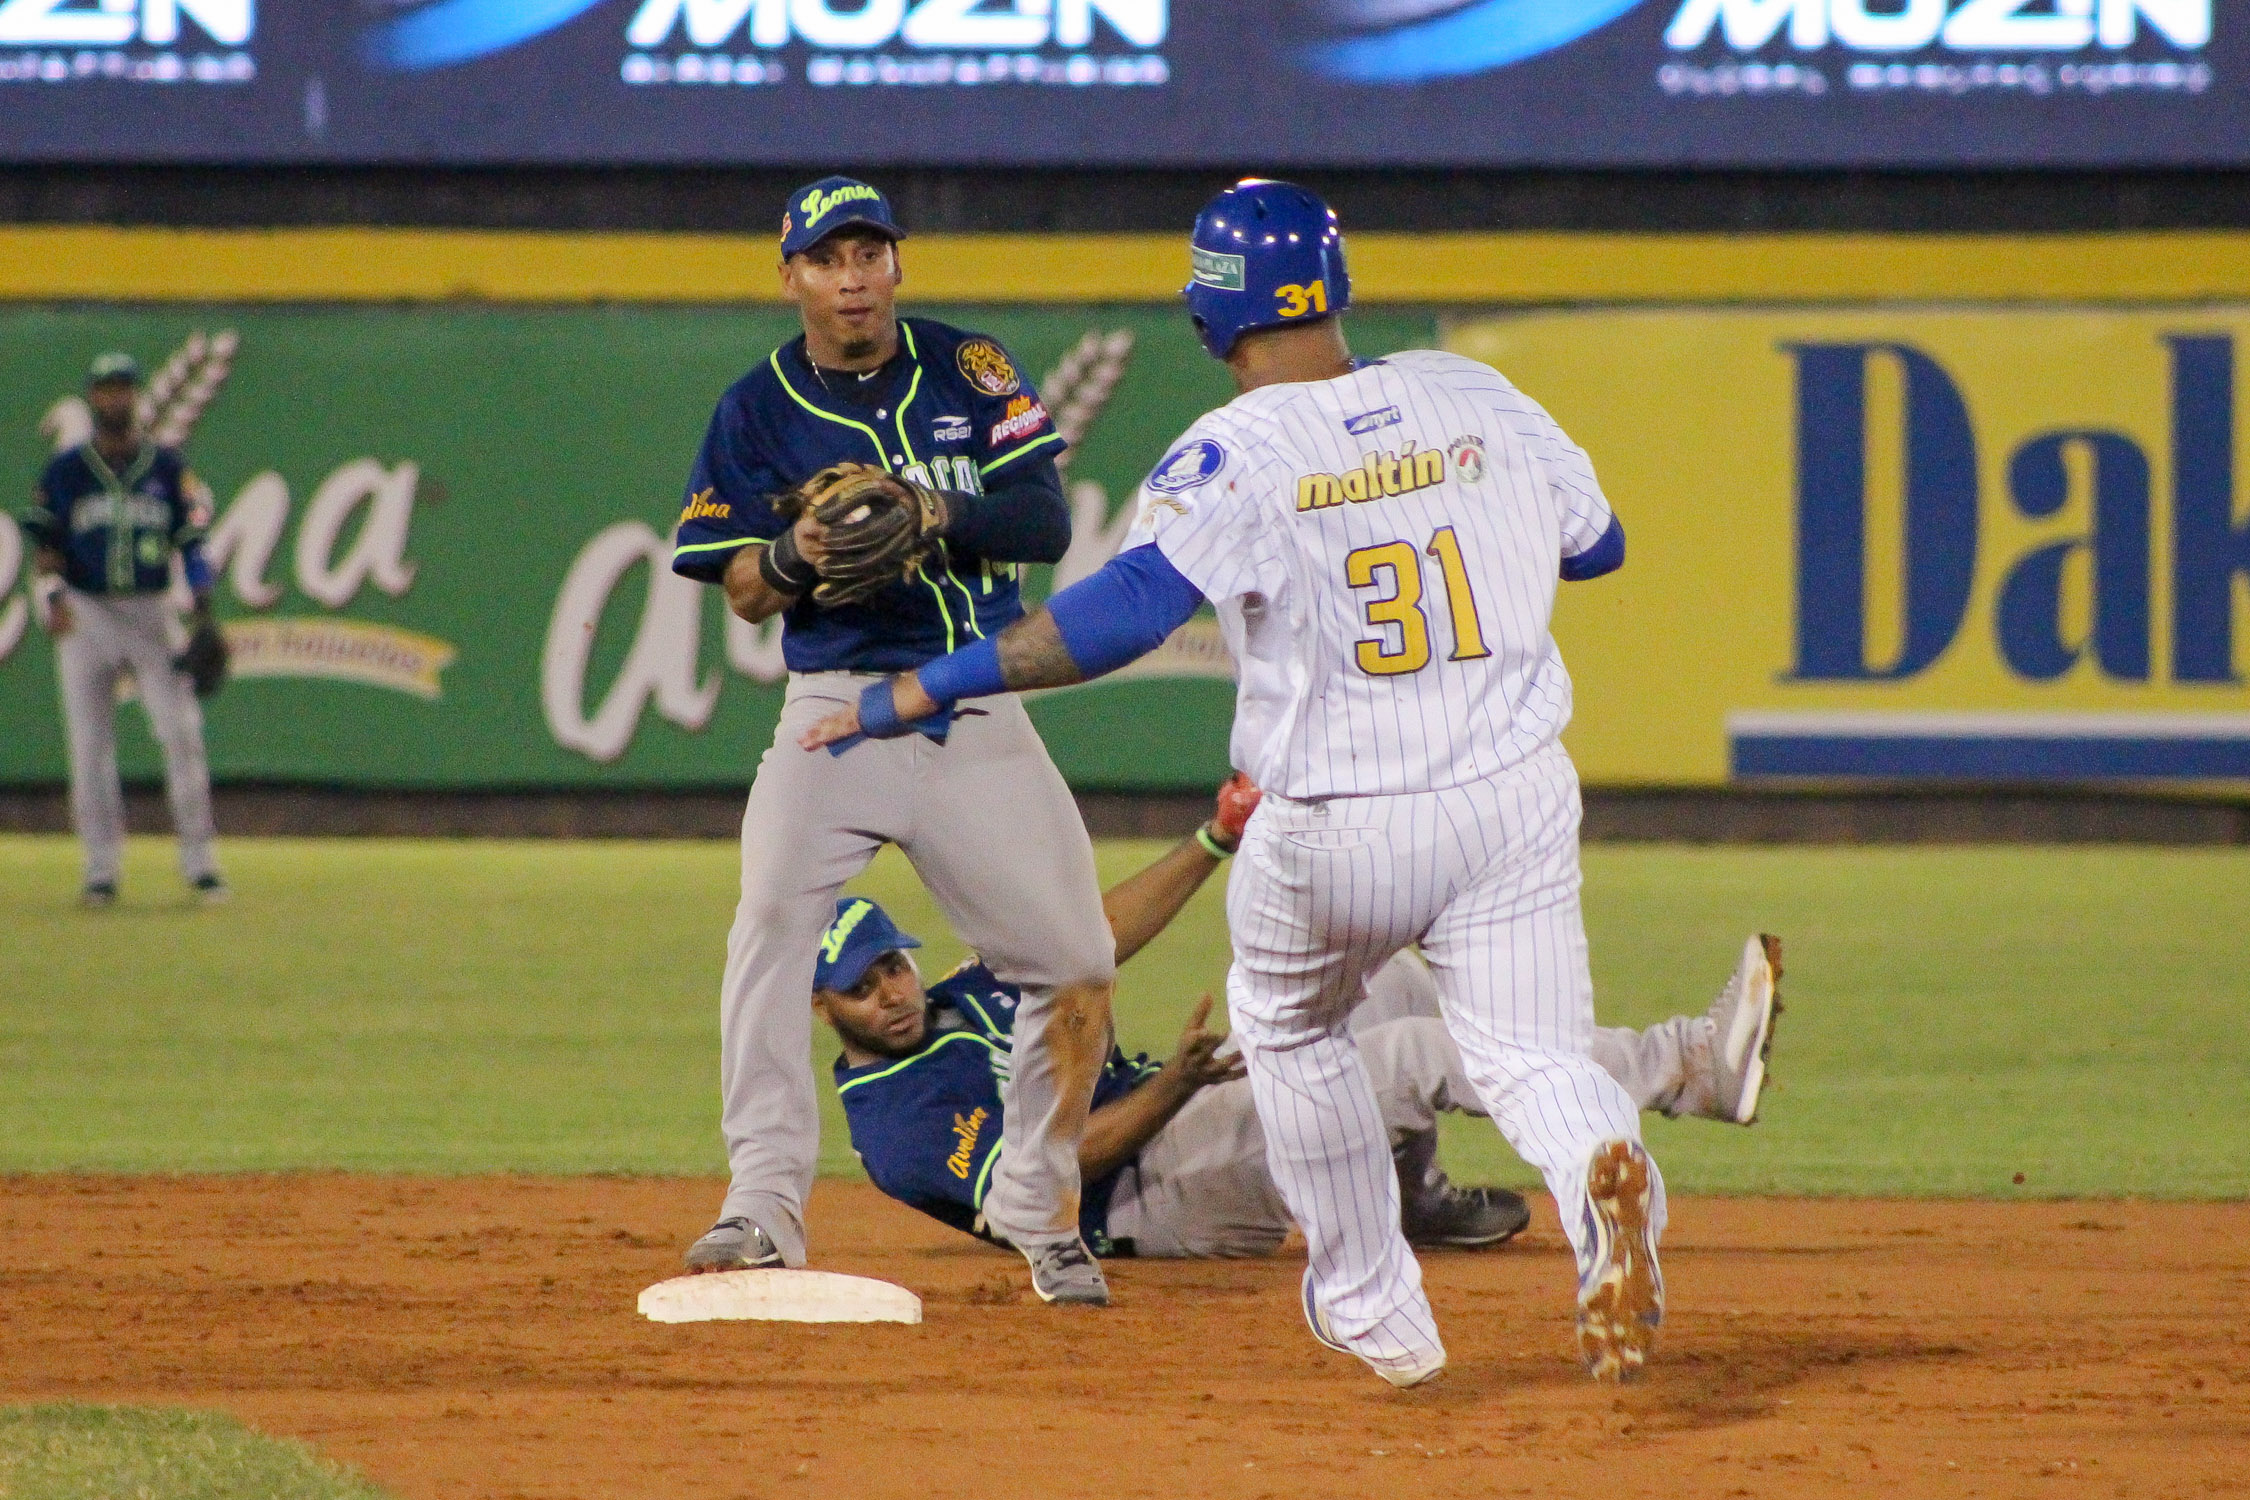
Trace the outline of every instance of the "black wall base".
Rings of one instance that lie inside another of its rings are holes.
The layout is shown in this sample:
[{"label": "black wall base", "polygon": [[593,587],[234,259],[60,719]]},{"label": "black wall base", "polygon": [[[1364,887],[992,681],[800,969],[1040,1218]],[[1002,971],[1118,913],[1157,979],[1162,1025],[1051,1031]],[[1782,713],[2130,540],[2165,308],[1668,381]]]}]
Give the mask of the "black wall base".
[{"label": "black wall base", "polygon": [[[2250,801],[2101,791],[1990,788],[1951,790],[1591,790],[1586,793],[1585,836],[1589,841],[1761,844],[2117,843],[2171,845],[2250,845]],[[238,784],[216,790],[221,836],[348,836],[568,838],[736,838],[742,821],[743,790],[554,792],[371,790]],[[1078,797],[1088,827],[1097,837],[1180,837],[1210,816],[1208,796],[1091,792]],[[0,832],[63,833],[70,829],[66,793],[59,787],[0,788]],[[127,791],[129,825],[136,833],[164,833],[170,827],[160,787],[136,786]]]}]

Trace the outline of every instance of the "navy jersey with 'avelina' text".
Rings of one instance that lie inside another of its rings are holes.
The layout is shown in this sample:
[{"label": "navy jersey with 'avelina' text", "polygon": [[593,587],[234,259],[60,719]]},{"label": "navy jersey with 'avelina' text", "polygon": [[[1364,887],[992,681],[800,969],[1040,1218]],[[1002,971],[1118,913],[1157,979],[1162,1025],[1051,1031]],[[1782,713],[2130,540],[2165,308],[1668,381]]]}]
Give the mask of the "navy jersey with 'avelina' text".
[{"label": "navy jersey with 'avelina' text", "polygon": [[[980,494],[1009,480],[1013,466],[1052,460],[1065,446],[1032,386],[997,340],[922,318],[899,319],[900,349],[883,367],[863,377],[813,367],[801,335],[745,375],[720,399],[694,467],[676,535],[675,572],[716,583],[742,545],[774,538],[785,528],[769,500],[835,462],[873,463],[941,491]],[[1005,627],[1023,614],[1014,564],[989,560],[947,542],[916,576],[861,603],[826,609],[800,598],[784,614],[783,655],[790,671],[906,671]]]},{"label": "navy jersey with 'avelina' text", "polygon": [[[887,1195],[957,1228],[980,1234],[981,1207],[1000,1150],[1003,1131],[1002,1083],[1007,1074],[1018,993],[973,959],[928,989],[929,1025],[922,1048],[905,1059],[889,1059],[854,1068],[839,1057],[833,1070],[854,1148],[875,1185]],[[1129,1059],[1114,1046],[1097,1081],[1092,1106],[1095,1110],[1131,1092],[1159,1068],[1144,1055]],[[1119,1171],[1082,1185],[1080,1227],[1094,1253],[1107,1254],[1106,1213]]]}]

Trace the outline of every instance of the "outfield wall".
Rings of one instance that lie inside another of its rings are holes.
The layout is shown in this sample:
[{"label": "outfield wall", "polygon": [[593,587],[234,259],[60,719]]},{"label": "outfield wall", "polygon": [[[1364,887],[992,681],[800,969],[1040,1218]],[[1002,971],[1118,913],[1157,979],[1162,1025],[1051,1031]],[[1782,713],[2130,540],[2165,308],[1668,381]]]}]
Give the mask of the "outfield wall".
[{"label": "outfield wall", "polygon": [[[2250,524],[2242,520],[2239,346],[2250,337],[2250,235],[2176,234],[2047,237],[1370,235],[1353,240],[1362,350],[1442,342],[1506,369],[1589,447],[1633,539],[1631,565],[1613,578],[1564,590],[1557,626],[1581,689],[1571,744],[1592,786],[2124,780],[2206,791],[2250,784]],[[211,709],[212,760],[221,779],[376,787],[596,789],[740,785],[779,707],[778,642],[659,567],[681,480],[715,393],[790,329],[763,241],[725,235],[0,229],[0,453],[24,475],[79,419],[69,401],[87,357],[113,345],[225,378],[195,423],[190,456],[220,496],[221,603],[244,675]],[[1096,566],[1118,536],[1125,498],[1174,433],[1228,390],[1168,300],[1179,250],[1168,236],[923,236],[907,252],[916,310],[997,332],[1036,376],[1082,348],[1120,368],[1067,473],[1079,526],[1064,580]],[[1081,789],[1202,787],[1222,772],[1231,690],[1207,623],[1124,680],[1047,696],[1034,709],[1065,771]],[[20,537],[0,524],[0,783],[53,783],[64,770],[46,641],[26,624]],[[153,774],[150,747],[128,739],[127,773]]]}]

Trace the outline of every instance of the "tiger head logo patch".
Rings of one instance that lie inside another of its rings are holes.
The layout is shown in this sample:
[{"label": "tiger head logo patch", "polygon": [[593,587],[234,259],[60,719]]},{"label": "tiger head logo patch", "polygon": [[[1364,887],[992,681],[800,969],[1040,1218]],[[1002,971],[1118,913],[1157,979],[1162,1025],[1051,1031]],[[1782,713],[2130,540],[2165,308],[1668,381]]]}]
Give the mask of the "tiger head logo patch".
[{"label": "tiger head logo patch", "polygon": [[980,337],[964,341],[957,349],[956,362],[962,376],[981,392],[989,397],[1007,397],[1021,390],[1021,378],[1004,350],[992,340]]}]

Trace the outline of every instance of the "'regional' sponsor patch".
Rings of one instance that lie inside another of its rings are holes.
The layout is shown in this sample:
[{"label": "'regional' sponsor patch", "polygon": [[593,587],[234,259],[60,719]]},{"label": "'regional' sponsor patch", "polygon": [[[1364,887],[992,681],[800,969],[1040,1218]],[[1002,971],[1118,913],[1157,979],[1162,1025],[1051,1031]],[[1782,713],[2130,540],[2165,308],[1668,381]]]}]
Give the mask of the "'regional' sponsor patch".
[{"label": "'regional' sponsor patch", "polygon": [[991,339],[979,337],[966,340],[956,348],[956,364],[963,377],[985,395],[995,397],[1012,396],[1022,388],[1021,378],[1004,350]]},{"label": "'regional' sponsor patch", "polygon": [[989,432],[988,445],[995,446],[1035,433],[1048,419],[1048,414],[1042,403],[1027,394],[1016,396],[1009,404],[1003,420],[993,425]]}]

